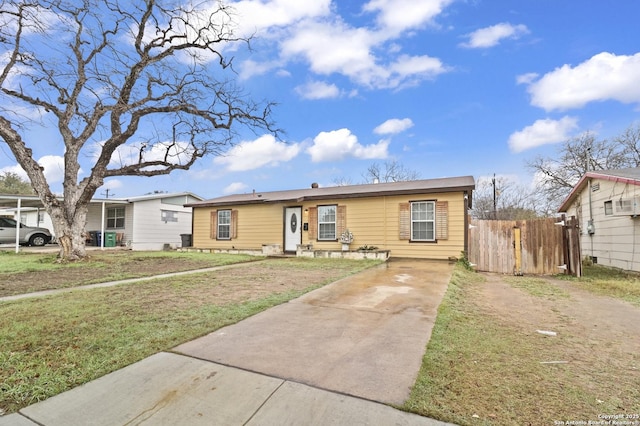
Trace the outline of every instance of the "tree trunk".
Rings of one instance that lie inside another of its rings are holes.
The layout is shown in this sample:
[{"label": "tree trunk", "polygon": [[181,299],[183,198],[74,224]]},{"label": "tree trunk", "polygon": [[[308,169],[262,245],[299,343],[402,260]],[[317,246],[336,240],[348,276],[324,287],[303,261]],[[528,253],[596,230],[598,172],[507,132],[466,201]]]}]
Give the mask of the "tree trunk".
[{"label": "tree trunk", "polygon": [[58,257],[60,261],[73,261],[80,260],[86,257],[85,236],[86,221],[88,206],[76,206],[73,212],[66,212],[64,203],[62,206],[55,207],[51,209],[50,214],[57,239],[60,246],[60,250]]}]

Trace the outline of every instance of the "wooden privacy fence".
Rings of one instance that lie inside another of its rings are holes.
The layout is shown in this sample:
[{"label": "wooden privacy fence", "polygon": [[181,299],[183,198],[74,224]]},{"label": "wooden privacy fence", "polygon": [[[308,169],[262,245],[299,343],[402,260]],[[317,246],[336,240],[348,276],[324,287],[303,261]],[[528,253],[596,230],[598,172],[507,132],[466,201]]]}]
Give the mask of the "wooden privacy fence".
[{"label": "wooden privacy fence", "polygon": [[512,221],[496,220],[472,220],[470,224],[468,260],[480,271],[520,275],[525,274],[539,274],[546,275],[564,272],[580,276],[581,270],[578,224],[576,218],[563,219],[554,218]]}]

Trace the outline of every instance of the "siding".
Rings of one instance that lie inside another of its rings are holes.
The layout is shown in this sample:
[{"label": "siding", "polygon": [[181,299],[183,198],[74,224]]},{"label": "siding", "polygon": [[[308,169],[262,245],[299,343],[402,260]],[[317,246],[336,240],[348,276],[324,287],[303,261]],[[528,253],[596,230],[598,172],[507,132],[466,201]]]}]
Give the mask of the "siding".
[{"label": "siding", "polygon": [[48,213],[47,214],[43,207],[40,212],[43,216],[43,221],[38,223],[38,211],[30,209],[26,210],[21,210],[21,216],[25,218],[26,220],[19,219],[15,218],[15,214],[10,217],[20,221],[24,224],[28,226],[35,227],[41,227],[49,229],[53,236],[55,235],[53,226],[52,221]]},{"label": "siding", "polygon": [[[593,180],[592,184],[599,184],[599,189],[590,192],[589,185],[582,191],[568,210],[567,214],[578,217],[581,229],[581,249],[583,257],[597,257],[597,263],[626,270],[640,271],[640,218],[633,218],[629,216],[619,216],[605,215],[604,206],[604,201],[640,196],[640,187],[621,183],[603,180]],[[588,222],[591,217],[596,231],[591,235],[587,232]],[[591,209],[589,209],[589,195],[591,195]]]},{"label": "siding", "polygon": [[[128,210],[125,219],[127,229],[131,229],[131,234],[127,236],[131,241],[131,248],[134,250],[162,250],[166,244],[173,248],[181,246],[181,234],[191,234],[191,208],[186,208],[181,205],[174,203],[163,203],[161,199],[150,199],[152,200],[136,201],[126,207]],[[174,211],[178,219],[177,222],[166,221],[162,220],[161,213],[162,210]],[[184,203],[184,197],[179,201]]]},{"label": "siding", "polygon": [[[450,257],[459,257],[464,248],[464,207],[463,192],[406,196],[391,196],[314,201],[296,205],[279,203],[259,205],[243,205],[228,207],[238,211],[238,237],[230,241],[218,241],[210,239],[210,212],[217,209],[209,207],[194,208],[194,231],[193,242],[195,247],[203,248],[260,250],[263,244],[279,244],[284,248],[284,208],[298,206],[303,208],[303,223],[308,221],[308,214],[304,210],[315,206],[334,204],[346,206],[346,227],[354,234],[354,240],[350,247],[353,251],[363,245],[376,246],[382,250],[390,250],[392,256],[437,259],[446,259]],[[448,201],[448,238],[432,243],[412,242],[400,239],[399,218],[399,203],[422,200]],[[302,231],[302,244],[312,244],[315,250],[341,250],[341,244],[337,241],[319,241],[309,238],[309,232]]]},{"label": "siding", "polygon": [[205,248],[252,250],[261,250],[263,244],[283,244],[284,204],[268,204],[266,205],[248,205],[234,206],[233,210],[238,210],[237,238],[230,240],[215,240],[210,238],[210,214],[217,208],[194,208],[193,217],[193,227],[194,231],[193,240],[194,247]]}]

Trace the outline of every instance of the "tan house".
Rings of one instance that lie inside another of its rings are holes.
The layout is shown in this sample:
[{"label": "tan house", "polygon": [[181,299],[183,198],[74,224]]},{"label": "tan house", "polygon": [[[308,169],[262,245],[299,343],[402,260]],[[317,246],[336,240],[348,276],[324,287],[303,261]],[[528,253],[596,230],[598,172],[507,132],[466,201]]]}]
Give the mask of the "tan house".
[{"label": "tan house", "polygon": [[595,263],[627,270],[640,271],[640,168],[627,168],[629,169],[605,170],[588,172],[579,180],[558,211],[578,218],[581,232],[580,241],[582,257],[591,259]]},{"label": "tan house", "polygon": [[468,235],[468,210],[471,206],[472,194],[475,184],[472,176],[387,183],[326,187],[320,188],[316,183],[307,189],[251,193],[225,196],[185,205],[193,208],[193,246],[202,249],[253,251],[272,253],[300,253],[301,249],[313,252],[353,252],[368,246],[387,252],[393,257],[405,257],[439,259],[458,258],[467,247]]}]

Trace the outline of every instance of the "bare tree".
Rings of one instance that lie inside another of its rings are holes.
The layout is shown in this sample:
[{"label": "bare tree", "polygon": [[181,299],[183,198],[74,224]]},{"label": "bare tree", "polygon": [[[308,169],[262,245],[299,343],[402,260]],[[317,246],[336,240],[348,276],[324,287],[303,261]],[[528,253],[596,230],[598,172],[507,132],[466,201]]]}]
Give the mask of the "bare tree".
[{"label": "bare tree", "polygon": [[342,176],[343,177],[334,178],[332,182],[335,186],[346,186],[353,185],[353,181],[350,178]]},{"label": "bare tree", "polygon": [[615,143],[619,145],[622,149],[622,153],[625,159],[625,166],[630,167],[636,167],[640,165],[640,122],[633,126],[633,125],[627,128],[621,135],[614,139]]},{"label": "bare tree", "polygon": [[555,157],[543,157],[539,156],[525,164],[529,169],[534,172],[540,186],[540,190],[550,204],[555,208],[563,201],[577,182],[587,171],[615,169],[640,166],[640,126],[635,128],[631,127],[620,136],[611,140],[603,139],[599,140],[591,133],[587,133],[567,141],[561,145]]},{"label": "bare tree", "polygon": [[472,217],[479,219],[516,220],[536,218],[547,215],[546,206],[539,203],[537,191],[518,184],[504,175],[492,178],[480,178],[477,182],[473,197],[473,208],[471,212]]},{"label": "bare tree", "polygon": [[396,160],[389,161],[386,161],[382,164],[376,162],[370,165],[367,170],[363,175],[363,177],[367,183],[380,182],[394,182],[416,180],[420,178],[419,172],[408,169]]},{"label": "bare tree", "polygon": [[[209,154],[218,154],[231,144],[239,126],[278,134],[270,118],[272,103],[256,103],[233,85],[234,76],[226,50],[229,46],[250,41],[234,35],[234,12],[221,3],[142,0],[34,0],[28,1],[0,0],[0,47],[4,53],[0,58],[0,135],[26,173],[50,216],[61,248],[60,256],[65,259],[77,259],[86,256],[83,237],[89,201],[106,178],[116,176],[155,176],[188,169],[198,159]],[[64,145],[63,200],[59,200],[51,190],[42,168],[32,156],[35,143],[49,148]],[[37,126],[47,129],[51,136],[50,141],[32,140],[30,131]],[[82,178],[80,156],[93,159],[90,172]]]}]

